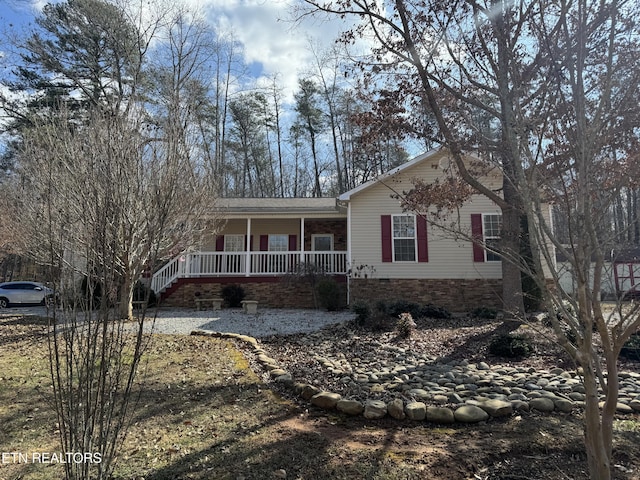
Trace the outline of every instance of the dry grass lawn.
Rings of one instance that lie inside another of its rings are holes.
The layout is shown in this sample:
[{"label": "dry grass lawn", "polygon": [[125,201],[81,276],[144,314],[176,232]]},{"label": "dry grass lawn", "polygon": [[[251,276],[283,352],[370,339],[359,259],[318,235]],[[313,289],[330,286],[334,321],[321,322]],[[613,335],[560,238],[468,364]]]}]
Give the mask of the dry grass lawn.
[{"label": "dry grass lawn", "polygon": [[[537,415],[533,413],[480,425],[443,428],[423,423],[400,423],[389,420],[371,422],[318,411],[275,393],[252,371],[243,353],[233,342],[208,337],[156,335],[140,373],[141,384],[139,406],[117,463],[115,478],[140,480],[199,479],[260,480],[278,478],[309,480],[332,479],[446,480],[467,479],[586,479],[580,420],[576,415]],[[50,387],[44,321],[35,317],[14,317],[6,315],[0,316],[0,453],[57,452],[56,419],[49,403]],[[628,480],[640,478],[640,421],[637,415],[616,422],[616,478]],[[63,477],[61,465],[15,463],[6,454],[0,466],[0,480],[51,480]]]}]

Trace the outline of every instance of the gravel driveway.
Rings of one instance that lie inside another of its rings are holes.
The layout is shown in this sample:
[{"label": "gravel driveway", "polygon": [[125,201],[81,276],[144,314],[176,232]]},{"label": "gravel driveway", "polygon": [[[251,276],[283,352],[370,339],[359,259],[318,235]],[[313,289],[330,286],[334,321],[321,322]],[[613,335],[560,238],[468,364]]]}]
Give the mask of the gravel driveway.
[{"label": "gravel driveway", "polygon": [[[194,330],[204,330],[225,333],[237,333],[259,338],[278,334],[283,335],[316,331],[328,325],[349,321],[356,316],[350,311],[336,312],[328,312],[316,310],[273,309],[259,308],[257,314],[244,314],[241,309],[226,309],[215,311],[173,308],[159,308],[154,322],[151,321],[155,312],[154,308],[147,311],[148,322],[146,328],[154,333],[167,334],[189,334]],[[46,309],[42,307],[17,307],[0,310],[0,315],[10,315],[14,314],[47,316]]]},{"label": "gravel driveway", "polygon": [[226,333],[235,333],[248,335],[258,338],[279,334],[283,335],[316,331],[328,325],[345,322],[354,318],[354,314],[350,312],[330,312],[311,310],[259,309],[257,314],[245,314],[239,309],[225,309],[217,311],[196,311],[192,309],[159,309],[153,328],[155,333],[174,334],[187,334],[194,330],[198,329]]}]

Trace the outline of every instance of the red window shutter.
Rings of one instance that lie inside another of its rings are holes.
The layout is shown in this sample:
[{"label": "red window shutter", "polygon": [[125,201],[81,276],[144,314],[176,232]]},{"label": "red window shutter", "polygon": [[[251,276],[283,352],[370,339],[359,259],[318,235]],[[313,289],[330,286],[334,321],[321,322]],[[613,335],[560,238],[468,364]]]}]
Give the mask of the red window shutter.
[{"label": "red window shutter", "polygon": [[473,262],[484,262],[485,260],[484,250],[482,246],[483,236],[482,214],[471,214],[471,231],[473,240]]},{"label": "red window shutter", "polygon": [[289,235],[288,240],[288,250],[291,251],[297,251],[297,235]]},{"label": "red window shutter", "polygon": [[268,235],[260,235],[260,251],[268,251],[268,247],[269,243]]},{"label": "red window shutter", "polygon": [[224,251],[224,235],[220,235],[216,237],[215,250],[218,251]]},{"label": "red window shutter", "polygon": [[416,220],[417,226],[418,262],[428,262],[428,246],[427,229],[427,225],[426,218],[420,215],[416,215]]},{"label": "red window shutter", "polygon": [[392,242],[391,219],[391,215],[381,215],[381,233],[382,255],[382,262],[392,262],[393,257],[392,252]]}]

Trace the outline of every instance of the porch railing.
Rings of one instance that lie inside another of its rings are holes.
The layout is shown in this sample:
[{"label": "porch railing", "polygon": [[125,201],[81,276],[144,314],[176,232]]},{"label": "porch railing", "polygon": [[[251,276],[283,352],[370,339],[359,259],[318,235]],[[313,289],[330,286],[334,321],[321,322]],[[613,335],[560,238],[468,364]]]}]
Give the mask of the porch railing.
[{"label": "porch railing", "polygon": [[314,266],[319,271],[326,274],[347,274],[347,256],[345,251],[307,252],[298,251],[276,252],[253,251],[251,252],[197,252],[180,255],[169,262],[155,273],[152,278],[151,287],[155,292],[162,292],[176,280],[180,278],[214,277],[223,276],[260,276],[271,275],[275,276],[288,274],[296,271],[301,264]]}]

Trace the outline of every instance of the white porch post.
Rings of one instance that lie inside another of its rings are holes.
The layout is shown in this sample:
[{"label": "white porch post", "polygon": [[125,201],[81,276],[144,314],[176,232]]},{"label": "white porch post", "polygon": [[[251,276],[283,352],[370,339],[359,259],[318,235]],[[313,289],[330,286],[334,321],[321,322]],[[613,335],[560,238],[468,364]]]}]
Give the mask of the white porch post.
[{"label": "white porch post", "polygon": [[247,218],[246,237],[246,247],[245,268],[245,276],[250,276],[251,262],[251,217]]},{"label": "white porch post", "polygon": [[301,251],[300,256],[300,264],[304,263],[305,259],[304,257],[305,243],[305,220],[303,216],[300,220],[300,246],[301,244],[300,251]]}]

